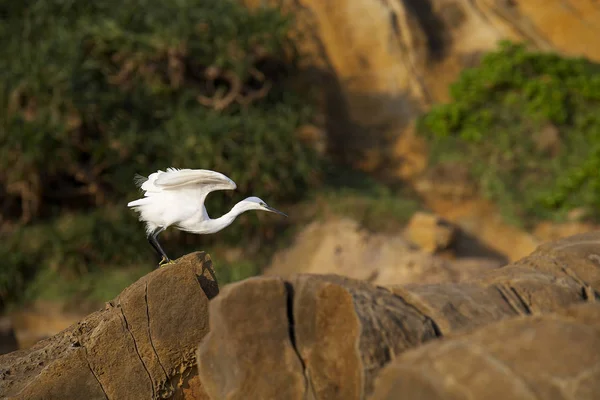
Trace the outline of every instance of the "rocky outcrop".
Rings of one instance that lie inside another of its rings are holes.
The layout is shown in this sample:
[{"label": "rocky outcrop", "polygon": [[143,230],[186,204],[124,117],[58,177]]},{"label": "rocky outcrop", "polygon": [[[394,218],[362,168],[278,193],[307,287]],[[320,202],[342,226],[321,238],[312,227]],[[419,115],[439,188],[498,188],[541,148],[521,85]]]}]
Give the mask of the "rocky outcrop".
[{"label": "rocky outcrop", "polygon": [[445,220],[434,214],[417,211],[410,219],[405,229],[405,236],[413,243],[417,245],[423,250],[429,253],[434,253],[448,249],[454,244],[457,236],[457,228]]},{"label": "rocky outcrop", "polygon": [[[502,268],[485,272],[465,282],[379,287],[364,282],[332,275],[297,275],[284,279],[277,277],[252,278],[226,287],[210,304],[210,332],[204,338],[198,350],[199,377],[212,399],[246,399],[252,392],[252,398],[321,399],[361,399],[375,392],[377,376],[393,361],[428,343],[447,343],[438,339],[476,330],[495,323],[504,336],[495,336],[491,327],[488,333],[490,346],[503,344],[512,333],[516,341],[523,340],[524,328],[510,328],[516,319],[530,321],[534,333],[540,316],[550,315],[572,305],[600,300],[600,232],[572,237],[543,245],[528,257]],[[595,358],[580,364],[564,364],[566,376],[595,376]],[[597,350],[597,341],[592,340],[594,332],[583,330],[581,342]],[[567,335],[554,344],[545,341],[546,351],[553,352],[556,345],[563,345],[574,337]],[[397,393],[394,378],[388,378],[388,391],[381,389],[382,396]],[[516,357],[524,357],[518,363],[525,366],[531,354],[511,352]],[[491,365],[480,371],[483,377],[496,374]],[[559,335],[560,328],[545,333],[548,338]],[[411,398],[419,398],[420,389],[416,385]],[[540,358],[540,375],[547,368]],[[541,344],[533,350],[536,355],[543,350]],[[409,369],[406,376],[416,374]],[[548,368],[550,374],[557,372]]]},{"label": "rocky outcrop", "polygon": [[[600,34],[600,6],[596,0],[528,0],[506,1],[432,0],[339,0],[335,2],[316,0],[268,0],[272,4],[280,4],[295,15],[302,33],[295,38],[307,54],[308,71],[319,73],[310,76],[311,84],[324,90],[323,100],[331,151],[352,164],[374,172],[384,168],[404,177],[419,173],[425,166],[424,146],[410,136],[414,118],[436,102],[448,100],[448,87],[465,67],[473,66],[484,52],[494,49],[500,39],[525,41],[535,48],[588,57],[600,62],[600,48],[595,44]],[[263,5],[265,0],[239,0],[251,6]]]},{"label": "rocky outcrop", "polygon": [[132,284],[102,310],[97,311],[62,332],[27,349],[0,356],[0,397],[15,399],[154,399],[163,398],[196,400],[239,399],[371,399],[409,398],[456,399],[470,398],[535,399],[593,399],[600,388],[600,232],[574,236],[540,246],[532,255],[504,267],[482,272],[462,282],[377,286],[364,281],[334,275],[300,274],[285,278],[273,276],[256,277],[225,286],[220,294],[210,260],[205,253],[193,253],[151,273]]},{"label": "rocky outcrop", "polygon": [[441,400],[482,399],[492,400],[575,399],[597,399],[600,392],[600,302],[570,306],[550,314],[517,318],[492,324],[472,332],[425,345],[402,354],[382,370],[376,382],[374,392],[370,400],[423,399]]},{"label": "rocky outcrop", "polygon": [[180,259],[174,264],[157,269],[131,285],[101,310],[94,313],[60,333],[29,348],[0,356],[0,398],[20,399],[145,399],[168,398],[207,399],[197,378],[195,367],[195,349],[208,330],[208,301],[219,293],[210,257],[204,253],[193,253]]},{"label": "rocky outcrop", "polygon": [[527,42],[531,47],[600,61],[600,46],[595,45],[600,33],[600,4],[595,0],[515,0],[511,1],[469,0],[339,0],[335,1],[311,0],[239,0],[248,5],[277,4],[294,14],[301,32],[293,37],[307,55],[306,59],[306,81],[302,85],[316,88],[321,94],[324,134],[312,134],[320,149],[324,140],[331,156],[353,166],[382,175],[408,180],[424,199],[427,208],[458,225],[513,261],[530,254],[536,246],[549,237],[537,237],[504,221],[495,206],[480,201],[472,202],[439,199],[441,185],[454,195],[464,195],[466,183],[463,178],[457,182],[436,182],[433,191],[421,192],[422,174],[427,168],[427,148],[423,140],[414,134],[414,119],[434,104],[449,100],[449,86],[465,68],[475,66],[483,53],[497,48],[497,42],[502,39]]}]

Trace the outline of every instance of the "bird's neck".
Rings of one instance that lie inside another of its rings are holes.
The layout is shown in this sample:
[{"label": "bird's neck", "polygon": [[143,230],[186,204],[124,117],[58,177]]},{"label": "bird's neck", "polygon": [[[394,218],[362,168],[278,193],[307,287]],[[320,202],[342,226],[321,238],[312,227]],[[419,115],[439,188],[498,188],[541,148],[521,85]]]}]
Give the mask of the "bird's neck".
[{"label": "bird's neck", "polygon": [[239,215],[248,210],[242,204],[238,203],[227,213],[215,219],[210,219],[205,222],[206,233],[214,233],[219,231],[225,228],[231,224],[235,219]]}]

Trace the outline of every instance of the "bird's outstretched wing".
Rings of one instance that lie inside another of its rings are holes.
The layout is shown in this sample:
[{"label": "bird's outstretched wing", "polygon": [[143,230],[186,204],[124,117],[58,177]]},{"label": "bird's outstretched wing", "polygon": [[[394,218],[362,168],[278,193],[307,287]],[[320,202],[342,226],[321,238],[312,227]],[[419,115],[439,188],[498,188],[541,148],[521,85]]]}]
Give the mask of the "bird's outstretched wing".
[{"label": "bird's outstretched wing", "polygon": [[211,190],[233,190],[237,187],[234,181],[223,174],[214,171],[201,169],[182,169],[168,168],[166,172],[162,172],[158,174],[153,182],[153,185],[164,190],[175,189],[181,189],[185,187],[192,186],[199,187],[210,186]]},{"label": "bird's outstretched wing", "polygon": [[237,186],[235,182],[223,174],[211,170],[195,169],[183,169],[169,168],[165,171],[160,170],[151,174],[147,178],[139,175],[135,176],[134,180],[136,184],[144,193],[144,197],[127,203],[129,207],[136,209],[153,204],[153,199],[169,192],[179,197],[187,197],[190,201],[200,203],[204,209],[204,218],[209,218],[203,203],[209,193],[218,190],[235,190]]}]

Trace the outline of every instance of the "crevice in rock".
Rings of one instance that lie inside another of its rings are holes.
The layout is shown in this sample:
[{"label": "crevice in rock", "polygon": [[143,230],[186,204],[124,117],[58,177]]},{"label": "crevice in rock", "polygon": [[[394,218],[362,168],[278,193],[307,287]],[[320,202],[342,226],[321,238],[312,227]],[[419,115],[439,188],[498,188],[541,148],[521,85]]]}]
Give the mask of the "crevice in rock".
[{"label": "crevice in rock", "polygon": [[408,301],[400,295],[396,293],[390,292],[390,294],[402,301],[406,306],[408,306],[423,317],[426,324],[429,324],[432,328],[436,337],[441,338],[444,336],[439,326],[433,317],[426,314],[421,310]]},{"label": "crevice in rock", "polygon": [[[305,380],[305,388],[304,399],[317,399],[317,397],[311,382],[309,372],[296,344],[295,323],[293,311],[294,301],[294,290],[293,285],[285,280],[284,285],[287,297],[287,308],[286,306],[288,321],[289,336],[292,347],[301,364]],[[308,396],[312,393],[312,397]]]},{"label": "crevice in rock", "polygon": [[511,291],[516,297],[517,298],[524,309],[526,314],[530,315],[533,314],[533,313],[527,301],[521,295],[517,289],[511,286],[509,287]]},{"label": "crevice in rock", "polygon": [[96,380],[106,399],[108,400],[109,398],[101,382],[92,367],[89,361],[88,354],[88,352],[86,346],[82,346],[84,350],[86,362],[90,371]]},{"label": "crevice in rock", "polygon": [[424,314],[423,314],[425,318],[431,325],[437,338],[442,338],[443,336],[443,334],[437,323],[436,323],[434,319]]},{"label": "crevice in rock", "polygon": [[[363,396],[368,397],[372,392],[375,379],[379,371],[399,354],[424,342],[441,337],[441,331],[433,319],[408,302],[403,298],[386,288],[378,286],[373,287],[361,285],[353,287],[348,290],[353,299],[354,309],[361,325],[361,332],[359,338],[358,349],[364,370]],[[375,342],[378,346],[372,346]]]},{"label": "crevice in rock", "polygon": [[145,287],[144,301],[146,306],[147,326],[149,341],[155,355],[159,364],[165,375],[165,382],[170,385],[169,394],[170,394],[175,390],[168,380],[169,377],[166,370],[163,365],[158,354],[154,345],[150,328],[150,316],[148,298],[148,282],[146,282]]},{"label": "crevice in rock", "polygon": [[432,61],[437,62],[442,60],[446,55],[451,44],[451,35],[443,35],[447,29],[443,21],[434,10],[431,0],[419,0],[415,1],[405,1],[404,3],[407,11],[412,13],[425,34],[427,41],[428,58]]},{"label": "crevice in rock", "polygon": [[398,14],[393,9],[389,9],[390,15],[390,23],[392,28],[391,30],[402,55],[401,59],[408,71],[410,71],[418,87],[421,96],[426,106],[432,105],[433,100],[428,88],[424,81],[419,69],[411,56],[411,54],[402,34],[402,29],[398,18]]},{"label": "crevice in rock", "polygon": [[587,285],[586,285],[582,287],[582,296],[585,301],[591,302],[600,301],[600,293],[592,288],[591,286]]},{"label": "crevice in rock", "polygon": [[[287,298],[287,313],[289,328],[289,334],[290,340],[295,351],[298,353],[298,351],[296,347],[295,326],[293,311],[294,289],[290,282],[284,282]],[[298,355],[302,363],[302,360],[299,354]]]},{"label": "crevice in rock", "polygon": [[149,378],[151,384],[152,392],[152,398],[156,398],[155,385],[151,374],[144,362],[139,351],[135,337],[130,329],[125,315],[121,306],[119,308],[121,312],[124,324],[125,329],[130,335],[132,339],[135,351],[139,359]]},{"label": "crevice in rock", "polygon": [[531,309],[521,296],[515,291],[513,287],[503,284],[499,284],[494,286],[503,299],[517,315],[528,315],[532,314]]},{"label": "crevice in rock", "polygon": [[[566,266],[561,266],[561,271],[575,281],[581,288],[582,296],[583,300],[592,302],[596,301],[600,301],[600,295],[595,289],[582,279],[570,268]],[[553,261],[557,264],[559,264],[558,260],[553,258]]]}]

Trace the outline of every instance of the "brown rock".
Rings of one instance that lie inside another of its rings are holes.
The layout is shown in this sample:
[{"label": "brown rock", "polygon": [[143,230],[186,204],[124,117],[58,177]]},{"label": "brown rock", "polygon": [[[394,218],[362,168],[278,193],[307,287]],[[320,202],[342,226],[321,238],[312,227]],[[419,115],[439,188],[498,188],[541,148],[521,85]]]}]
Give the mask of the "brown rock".
[{"label": "brown rock", "polygon": [[346,218],[312,222],[298,234],[293,245],[275,254],[269,267],[265,269],[264,274],[269,276],[274,275],[285,277],[298,273],[335,274],[368,281],[374,284],[387,285],[413,283],[433,283],[461,281],[477,273],[504,265],[496,259],[481,257],[451,261],[421,251],[399,234],[373,233],[361,228],[356,221]]},{"label": "brown rock", "polygon": [[[306,56],[306,84],[320,89],[327,136],[328,153],[354,166],[378,173],[393,175],[411,181],[412,186],[427,167],[427,144],[414,131],[416,118],[434,104],[449,101],[449,86],[465,68],[475,66],[483,54],[496,49],[499,40],[506,39],[527,43],[531,48],[556,51],[567,55],[587,57],[600,62],[600,46],[595,45],[600,33],[600,8],[596,0],[563,1],[558,0],[480,1],[456,0],[338,0],[334,2],[319,0],[241,0],[248,6],[259,6],[266,3],[279,5],[293,14],[302,33],[294,36]],[[487,245],[514,261],[531,253],[541,242],[527,232],[507,223],[491,203],[482,208],[482,202],[437,202],[435,193],[427,203],[429,209],[481,239]],[[473,189],[462,180],[457,184],[436,184],[436,191],[442,189],[454,197],[472,194]],[[547,133],[542,145],[551,150],[558,144]]]},{"label": "brown rock", "polygon": [[600,296],[600,231],[572,236],[556,241],[543,244],[529,256],[502,268],[485,272],[465,282],[454,284],[392,286],[391,290],[404,297],[419,309],[423,310],[435,320],[443,334],[458,330],[469,330],[509,316],[545,313],[554,311],[570,304],[582,301],[592,301]]},{"label": "brown rock", "polygon": [[463,199],[459,201],[441,195],[435,191],[436,185],[433,192],[419,192],[426,206],[435,213],[458,227],[462,231],[475,238],[485,247],[499,254],[504,255],[510,262],[518,260],[530,254],[540,245],[541,241],[529,232],[507,222],[499,211],[497,206],[488,200],[477,198]]},{"label": "brown rock", "polygon": [[[106,399],[154,399],[181,396],[193,374],[195,363],[195,347],[208,330],[208,301],[219,292],[209,256],[204,253],[194,253],[181,258],[175,264],[160,268],[143,277],[126,289],[103,309],[92,314],[58,334],[40,342],[31,348],[0,356],[0,396],[18,399]],[[197,396],[187,398],[204,399],[208,397]]]},{"label": "brown rock", "polygon": [[302,366],[291,341],[288,317],[288,295],[284,282],[277,278],[249,278],[241,284],[232,284],[225,287],[218,297],[211,302],[210,331],[198,350],[198,360],[206,358],[198,363],[199,375],[211,399],[245,399],[249,396],[258,399],[302,399],[301,395],[304,391],[306,384]]},{"label": "brown rock", "polygon": [[[517,317],[544,315],[574,304],[600,299],[600,231],[568,238],[541,246],[531,256],[502,268],[485,272],[462,283],[393,286],[386,288],[373,286],[365,282],[329,275],[293,275],[285,281],[275,277],[252,278],[229,286],[210,305],[211,333],[205,337],[198,352],[200,378],[213,398],[243,399],[251,393],[254,398],[271,398],[276,391],[284,398],[341,399],[360,399],[371,393],[374,380],[382,368],[405,352],[441,336],[453,335],[483,327],[492,323]],[[419,395],[434,394],[434,389],[425,386]]]},{"label": "brown rock", "polygon": [[515,318],[488,325],[473,332],[430,343],[402,354],[383,369],[376,382],[376,388],[370,400],[414,399],[423,398],[440,400],[479,399],[497,400],[569,399],[588,400],[597,399],[600,392],[600,302],[575,305],[548,315]]},{"label": "brown rock", "polygon": [[[297,36],[302,50],[309,55],[311,74],[316,67],[321,70],[321,79],[315,83],[324,90],[324,109],[331,141],[331,150],[355,165],[369,170],[392,169],[402,176],[418,174],[426,165],[418,154],[425,151],[418,139],[411,137],[413,119],[433,103],[449,100],[448,87],[465,67],[473,66],[484,52],[496,49],[498,40],[505,39],[528,42],[531,47],[600,60],[600,48],[595,44],[600,34],[600,8],[594,0],[584,0],[566,3],[560,0],[535,0],[474,2],[465,0],[339,0],[334,3],[320,0],[271,1],[270,4],[281,4],[296,16],[303,34]],[[264,0],[242,0],[246,5],[257,6],[264,4]]]},{"label": "brown rock", "polygon": [[428,318],[387,290],[336,276],[321,276],[299,275],[289,283],[277,278],[253,278],[225,287],[221,294],[210,304],[211,331],[204,339],[198,350],[199,374],[209,395],[215,399],[247,399],[250,392],[255,399],[303,399],[307,397],[317,399],[359,399],[365,387],[370,388],[376,372],[394,354],[437,336],[435,324]]},{"label": "brown rock", "polygon": [[456,227],[439,217],[433,214],[422,212],[416,212],[411,218],[405,230],[405,236],[412,242],[428,253],[434,253],[437,251],[449,248],[456,236]]}]

